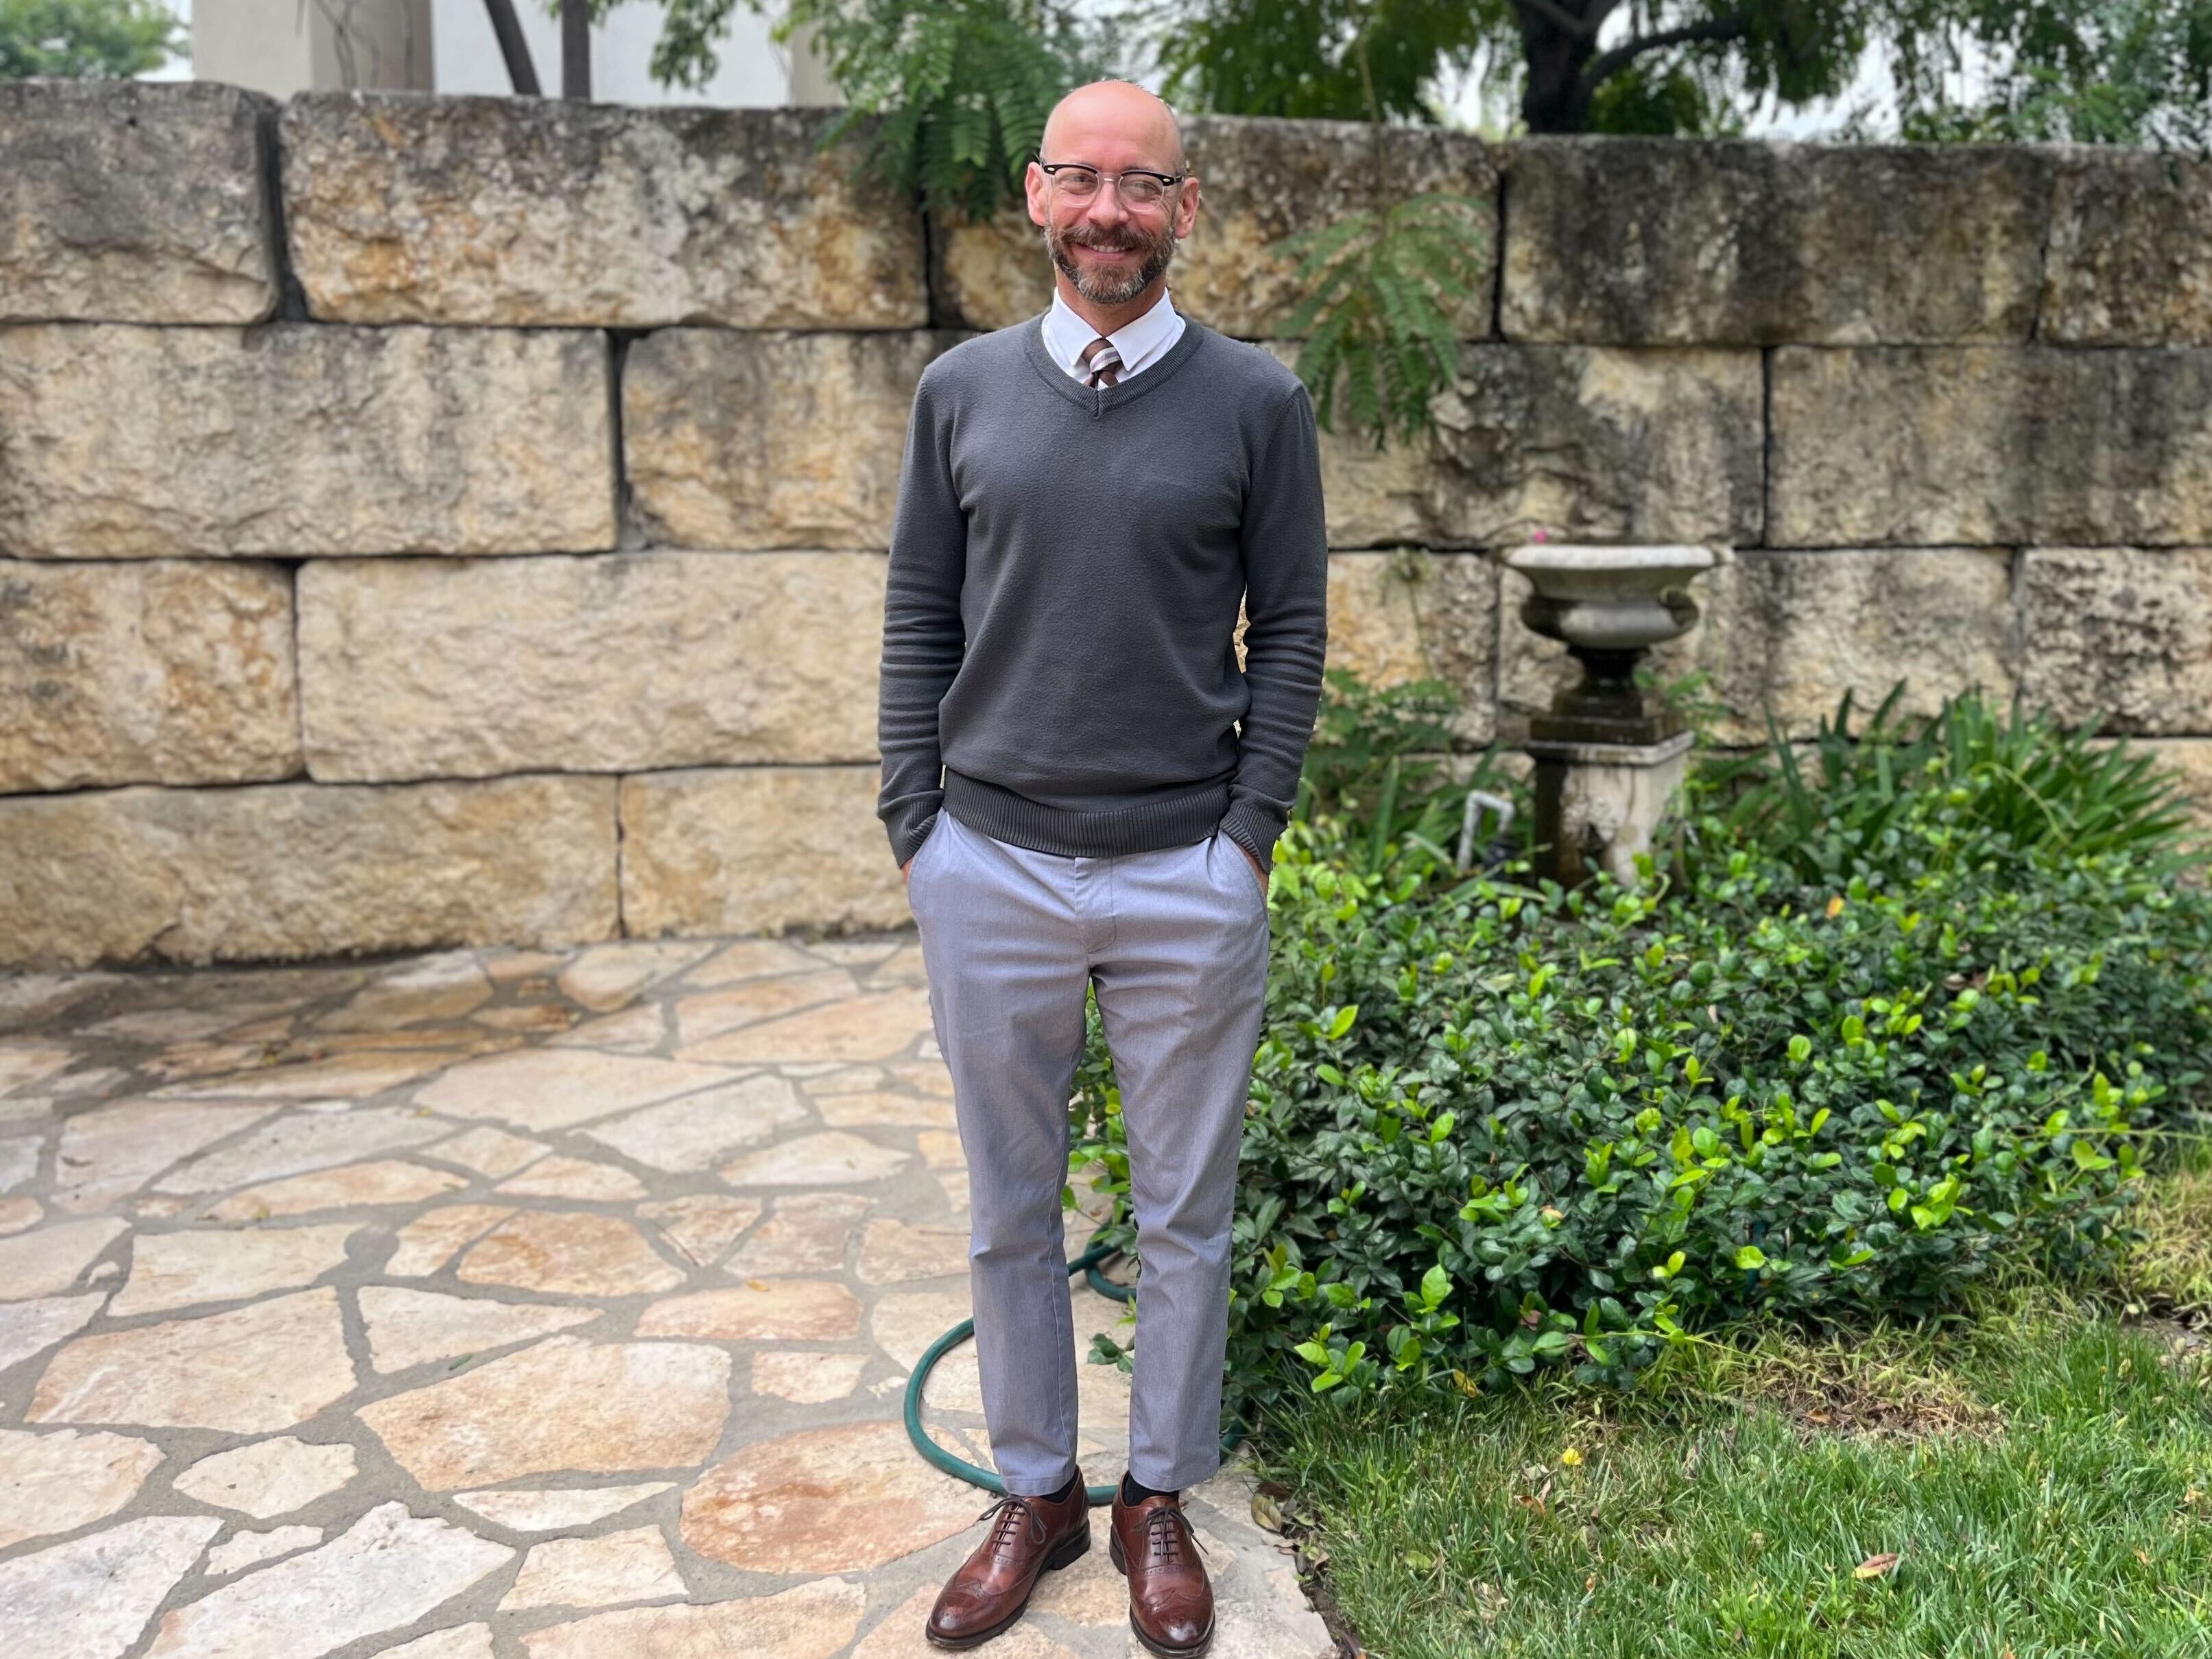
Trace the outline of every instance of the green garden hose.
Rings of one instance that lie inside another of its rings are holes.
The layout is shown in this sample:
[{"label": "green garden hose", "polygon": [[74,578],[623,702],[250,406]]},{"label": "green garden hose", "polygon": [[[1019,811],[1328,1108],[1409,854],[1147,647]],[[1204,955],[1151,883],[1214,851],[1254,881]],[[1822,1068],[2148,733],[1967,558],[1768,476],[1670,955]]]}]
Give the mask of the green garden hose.
[{"label": "green garden hose", "polygon": [[[1003,1494],[1006,1489],[999,1474],[959,1457],[930,1438],[923,1425],[921,1415],[924,1383],[933,1365],[951,1347],[973,1334],[974,1322],[971,1317],[959,1322],[933,1341],[923,1353],[908,1380],[904,1396],[904,1422],[911,1443],[930,1463],[974,1485]],[[1094,1245],[1066,1265],[1070,1277],[1081,1271],[1091,1290],[1125,1303],[1134,1298],[1135,1290],[1106,1279],[1096,1265],[1117,1251],[1115,1246]],[[1093,1506],[1110,1502],[1119,1483],[1085,1486],[1086,1498]],[[1240,1424],[1222,1437],[1222,1449],[1224,1458],[1245,1437],[1246,1429]]]}]

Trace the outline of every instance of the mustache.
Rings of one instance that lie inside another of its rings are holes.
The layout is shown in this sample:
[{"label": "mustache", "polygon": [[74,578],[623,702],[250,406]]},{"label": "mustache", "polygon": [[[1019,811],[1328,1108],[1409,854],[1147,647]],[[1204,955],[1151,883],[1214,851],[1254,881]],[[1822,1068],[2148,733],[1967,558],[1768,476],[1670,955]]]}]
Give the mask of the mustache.
[{"label": "mustache", "polygon": [[1064,239],[1072,244],[1104,251],[1141,252],[1151,245],[1143,236],[1127,234],[1090,233],[1081,234],[1071,232]]}]

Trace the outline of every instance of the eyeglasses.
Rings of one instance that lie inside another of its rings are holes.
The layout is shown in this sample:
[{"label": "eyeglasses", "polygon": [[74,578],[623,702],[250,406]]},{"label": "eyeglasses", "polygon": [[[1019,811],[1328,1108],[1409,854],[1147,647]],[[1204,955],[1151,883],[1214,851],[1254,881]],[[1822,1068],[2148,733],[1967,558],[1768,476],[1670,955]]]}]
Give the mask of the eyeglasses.
[{"label": "eyeglasses", "polygon": [[1170,190],[1188,177],[1188,173],[1167,174],[1147,169],[1126,169],[1117,173],[1104,173],[1093,167],[1078,162],[1043,163],[1040,154],[1033,153],[1033,157],[1059,194],[1073,201],[1087,201],[1095,196],[1103,180],[1113,179],[1121,201],[1127,206],[1142,208],[1158,205]]}]

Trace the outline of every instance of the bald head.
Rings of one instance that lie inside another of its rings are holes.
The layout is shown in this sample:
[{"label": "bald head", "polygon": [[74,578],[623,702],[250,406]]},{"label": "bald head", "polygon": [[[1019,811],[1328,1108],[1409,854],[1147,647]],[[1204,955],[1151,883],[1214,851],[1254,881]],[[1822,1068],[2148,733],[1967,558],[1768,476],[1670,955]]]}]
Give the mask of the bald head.
[{"label": "bald head", "polygon": [[1103,79],[1073,88],[1055,104],[1044,125],[1041,149],[1048,161],[1079,160],[1111,169],[1142,166],[1172,173],[1182,172],[1188,164],[1178,122],[1171,108],[1155,94],[1131,82]]}]

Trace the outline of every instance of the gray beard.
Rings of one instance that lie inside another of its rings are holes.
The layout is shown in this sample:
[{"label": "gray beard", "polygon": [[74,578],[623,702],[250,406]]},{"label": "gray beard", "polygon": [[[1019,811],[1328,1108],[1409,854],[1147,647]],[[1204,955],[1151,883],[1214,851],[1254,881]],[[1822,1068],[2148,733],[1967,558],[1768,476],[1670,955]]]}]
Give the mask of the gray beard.
[{"label": "gray beard", "polygon": [[1164,239],[1162,244],[1143,260],[1138,269],[1124,278],[1103,283],[1084,270],[1066,245],[1048,224],[1042,232],[1050,258],[1083,297],[1102,305],[1121,305],[1133,299],[1170,268],[1178,240],[1170,231]]}]

